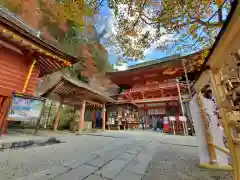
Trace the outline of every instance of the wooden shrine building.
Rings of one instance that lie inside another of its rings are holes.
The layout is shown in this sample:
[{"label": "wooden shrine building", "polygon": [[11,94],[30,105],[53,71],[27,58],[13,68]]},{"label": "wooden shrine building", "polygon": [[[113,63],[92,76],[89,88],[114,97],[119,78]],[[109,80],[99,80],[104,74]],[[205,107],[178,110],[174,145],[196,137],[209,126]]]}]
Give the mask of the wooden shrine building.
[{"label": "wooden shrine building", "polygon": [[[78,59],[66,54],[52,46],[47,43],[41,39],[35,34],[30,31],[28,26],[24,26],[10,16],[6,12],[0,11],[0,56],[0,114],[0,127],[1,129],[3,124],[2,122],[5,118],[8,110],[13,92],[31,95],[35,95],[35,89],[37,82],[38,78],[54,72],[64,67],[69,66],[73,63],[77,62]],[[7,126],[7,120],[4,124],[5,130]]]},{"label": "wooden shrine building", "polygon": [[[125,71],[109,72],[108,74],[111,80],[120,87],[121,91],[117,99],[117,102],[130,102],[138,105],[139,109],[139,116],[144,116],[146,120],[146,125],[150,127],[153,122],[151,117],[156,115],[169,116],[176,116],[187,115],[188,108],[184,106],[184,101],[188,99],[189,95],[190,87],[187,86],[186,80],[191,82],[191,79],[193,79],[194,72],[199,70],[205,58],[202,58],[204,51],[202,51],[197,53],[182,57],[178,56],[173,56],[157,60],[147,62],[131,66]],[[188,76],[186,77],[186,73]]]},{"label": "wooden shrine building", "polygon": [[86,110],[89,109],[92,114],[90,118],[91,120],[91,128],[94,128],[97,123],[96,120],[96,109],[101,109],[101,120],[100,124],[102,129],[105,129],[106,107],[106,103],[111,102],[109,103],[113,103],[116,101],[110,97],[106,94],[97,90],[86,83],[71,78],[64,75],[60,72],[56,72],[55,74],[49,75],[52,80],[49,87],[45,82],[42,86],[42,88],[40,84],[39,90],[43,93],[39,94],[52,100],[59,101],[60,105],[57,112],[53,129],[57,131],[58,127],[60,118],[60,112],[63,105],[69,105],[74,107],[79,110],[79,114],[80,116],[76,123],[78,124],[76,128],[80,133],[84,129],[88,128],[88,124],[85,121]]}]

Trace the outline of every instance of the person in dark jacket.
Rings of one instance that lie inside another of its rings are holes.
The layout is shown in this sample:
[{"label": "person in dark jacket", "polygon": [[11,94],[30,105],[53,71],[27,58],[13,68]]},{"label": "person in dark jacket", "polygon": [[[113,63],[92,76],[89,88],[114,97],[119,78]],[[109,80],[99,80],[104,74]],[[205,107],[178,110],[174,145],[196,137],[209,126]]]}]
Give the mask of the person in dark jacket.
[{"label": "person in dark jacket", "polygon": [[160,116],[159,121],[159,128],[162,133],[163,131],[164,126],[163,122],[163,118],[164,117]]},{"label": "person in dark jacket", "polygon": [[141,118],[142,130],[146,129],[145,128],[145,119],[143,115]]}]

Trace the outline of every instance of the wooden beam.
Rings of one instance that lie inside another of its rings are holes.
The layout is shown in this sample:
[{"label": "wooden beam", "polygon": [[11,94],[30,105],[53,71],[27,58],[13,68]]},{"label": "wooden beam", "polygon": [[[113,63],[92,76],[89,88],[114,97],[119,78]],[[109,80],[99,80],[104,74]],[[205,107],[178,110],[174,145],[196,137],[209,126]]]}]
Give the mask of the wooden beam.
[{"label": "wooden beam", "polygon": [[2,25],[0,25],[0,30],[1,34],[6,35],[10,37],[12,37],[12,39],[15,40],[11,42],[17,41],[21,42],[24,46],[28,46],[40,53],[52,58],[58,61],[63,62],[65,66],[71,66],[71,63],[70,62],[59,57],[55,55],[50,51],[43,49],[39,46],[34,43],[32,43],[28,40],[27,40],[24,38],[20,36],[16,33],[15,33],[10,30],[6,28]]},{"label": "wooden beam", "polygon": [[187,86],[189,93],[190,97],[192,97],[192,94],[190,86],[188,77],[187,72],[187,68],[186,68],[184,60],[182,60],[182,64],[184,69],[184,72],[186,80]]},{"label": "wooden beam", "polygon": [[23,89],[22,88],[22,93],[25,93],[26,90],[30,79],[34,68],[36,63],[36,59],[35,58],[32,62],[31,67],[30,65],[29,71],[26,78]]},{"label": "wooden beam", "polygon": [[209,144],[211,144],[217,149],[229,155],[231,155],[229,149],[225,148],[223,148],[212,143]]},{"label": "wooden beam", "polygon": [[185,114],[183,105],[182,98],[180,90],[179,81],[180,80],[176,79],[177,84],[177,88],[178,92],[179,100],[181,107],[182,112],[182,116],[186,115]]}]

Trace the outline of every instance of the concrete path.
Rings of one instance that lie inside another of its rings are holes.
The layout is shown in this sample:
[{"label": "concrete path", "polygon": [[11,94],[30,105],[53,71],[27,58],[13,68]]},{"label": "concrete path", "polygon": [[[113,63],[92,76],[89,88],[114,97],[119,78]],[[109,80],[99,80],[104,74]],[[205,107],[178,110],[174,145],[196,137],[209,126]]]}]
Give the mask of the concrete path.
[{"label": "concrete path", "polygon": [[[0,168],[1,180],[76,180],[134,180],[148,179],[152,180],[167,179],[172,180],[181,179],[184,174],[180,176],[179,171],[173,172],[177,169],[171,164],[178,162],[183,149],[178,153],[178,149],[184,148],[189,148],[184,155],[185,157],[188,153],[195,158],[193,163],[196,163],[197,156],[196,139],[193,137],[189,137],[165,135],[149,131],[122,131],[118,132],[114,131],[104,132],[78,136],[64,136],[60,138],[66,143],[18,150],[15,151],[11,150],[0,153]],[[192,163],[192,158],[186,159],[183,158],[185,163],[182,164],[182,168]],[[157,176],[157,172],[166,173],[166,176]],[[211,172],[207,176],[211,180]],[[164,160],[159,159],[159,153]],[[165,160],[165,156],[169,161]]]}]

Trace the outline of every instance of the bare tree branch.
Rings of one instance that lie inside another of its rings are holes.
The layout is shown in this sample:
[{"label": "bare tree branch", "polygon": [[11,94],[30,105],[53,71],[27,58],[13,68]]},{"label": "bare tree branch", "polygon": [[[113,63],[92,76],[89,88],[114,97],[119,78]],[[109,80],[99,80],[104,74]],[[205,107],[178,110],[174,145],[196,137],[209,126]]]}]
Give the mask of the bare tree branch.
[{"label": "bare tree branch", "polygon": [[140,19],[142,14],[147,1],[148,0],[144,0],[143,4],[140,8],[140,11],[138,17],[134,23],[131,30],[134,30],[135,27],[138,23]]}]

